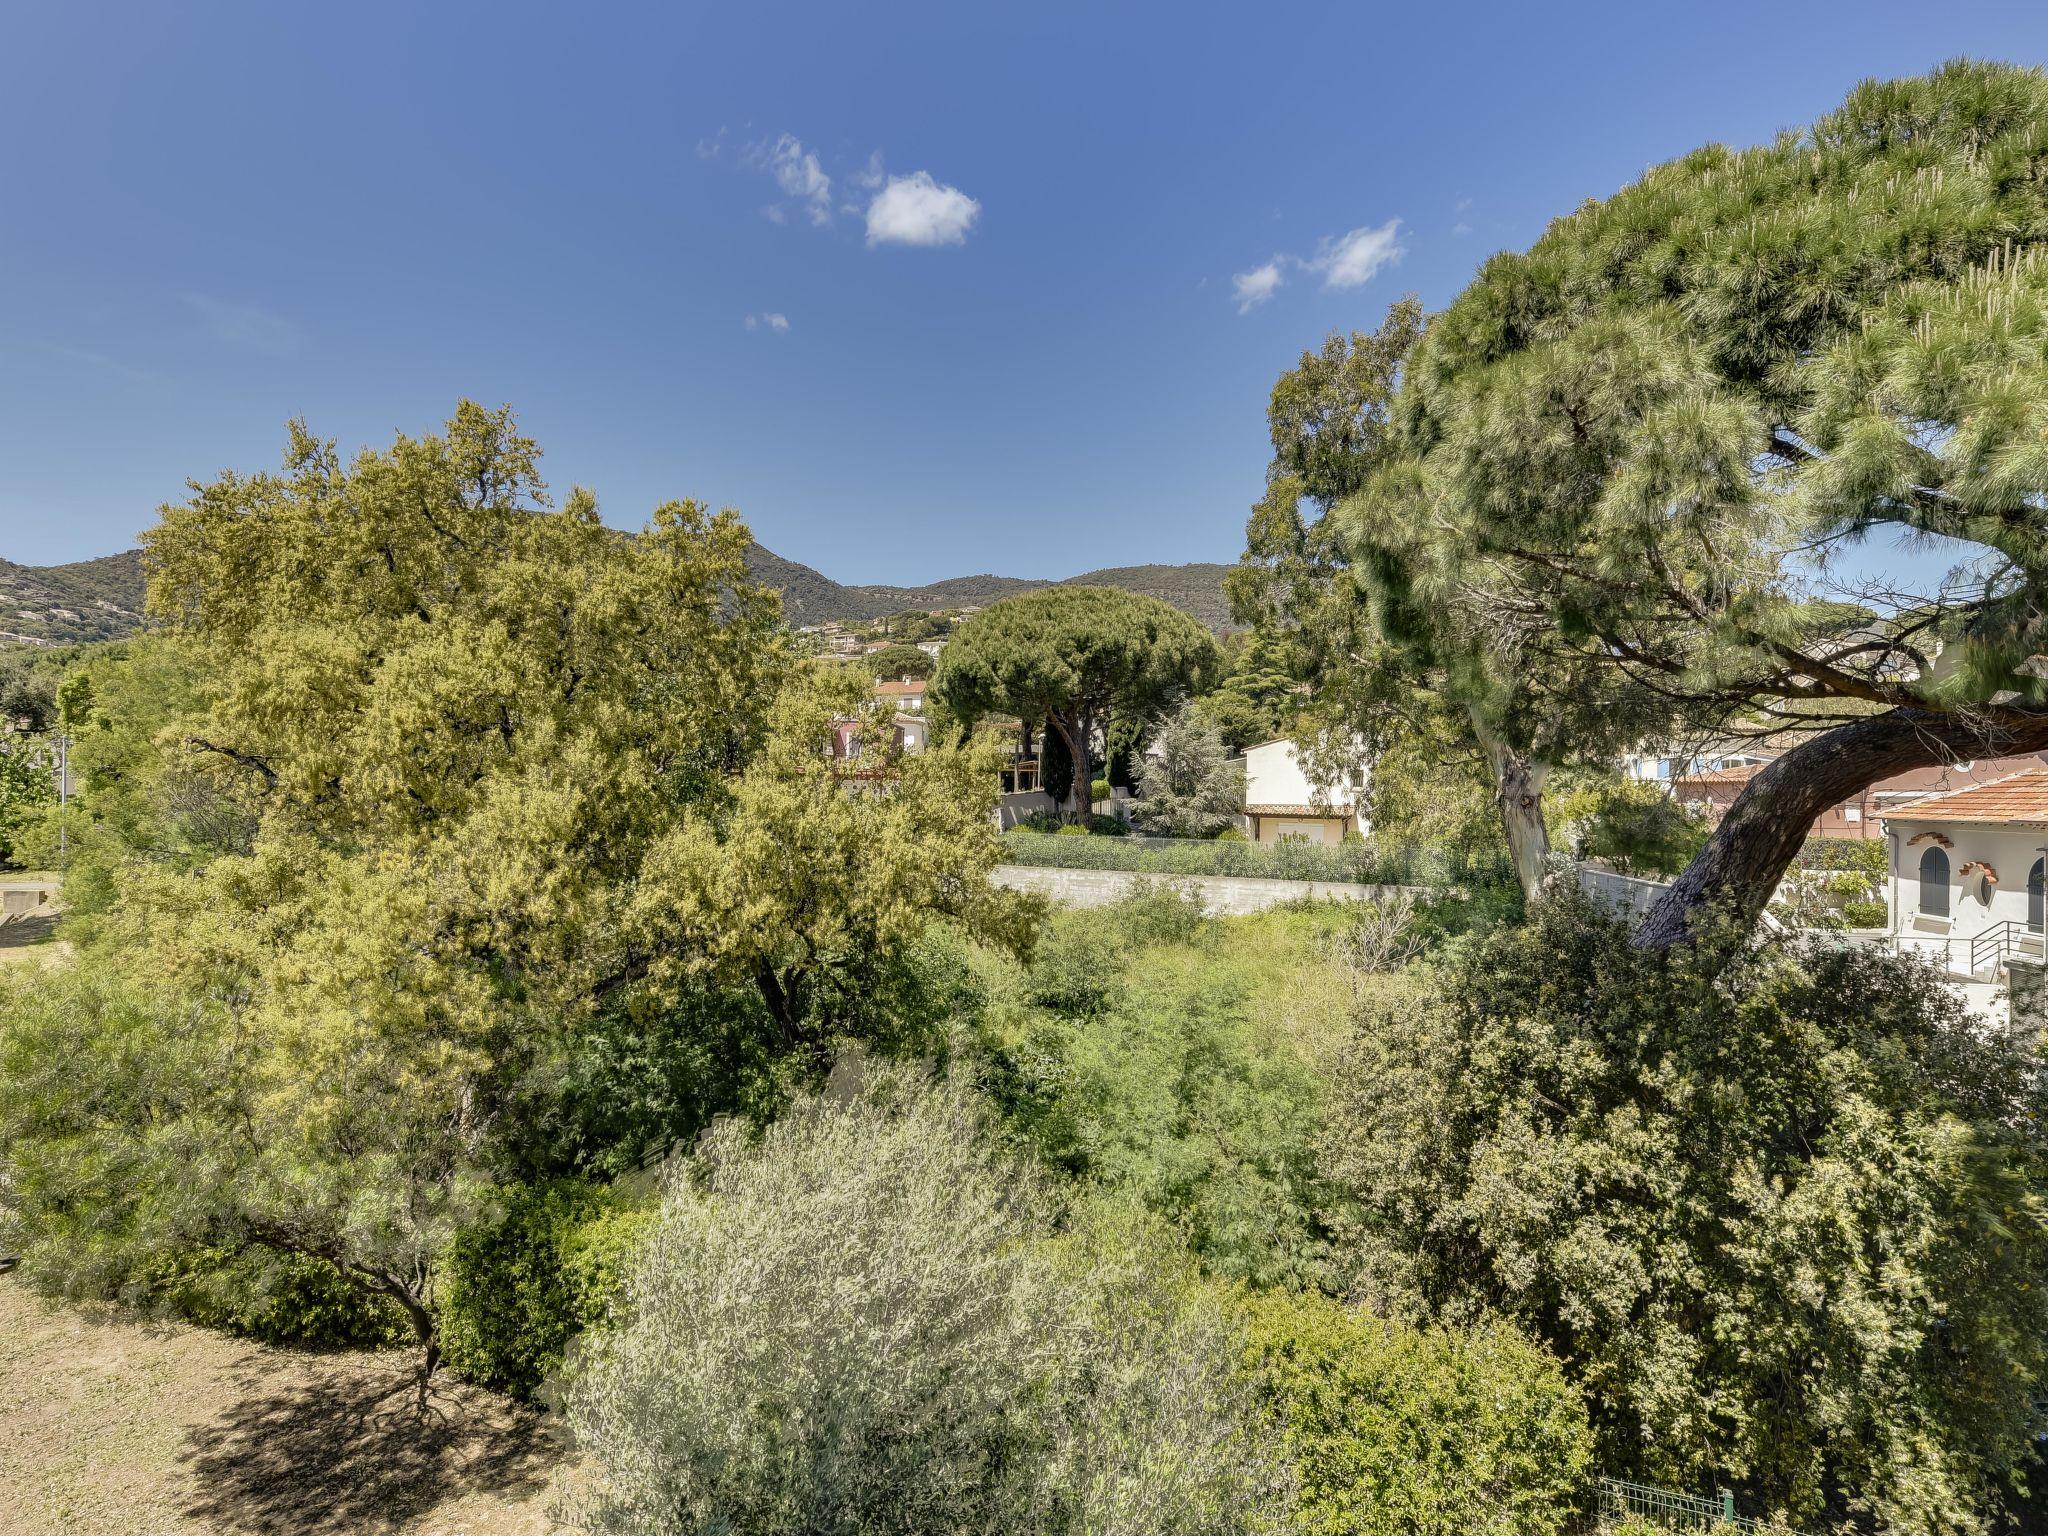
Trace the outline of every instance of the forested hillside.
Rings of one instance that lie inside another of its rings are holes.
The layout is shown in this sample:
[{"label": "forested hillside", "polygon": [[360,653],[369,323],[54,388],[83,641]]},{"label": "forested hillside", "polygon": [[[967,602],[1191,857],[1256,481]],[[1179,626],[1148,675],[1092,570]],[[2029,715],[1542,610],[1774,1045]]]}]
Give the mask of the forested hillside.
[{"label": "forested hillside", "polygon": [[[47,567],[22,566],[0,558],[0,642],[70,643],[119,637],[135,629],[142,618],[143,586],[140,551],[130,550],[97,559]],[[755,542],[746,558],[754,578],[781,591],[786,615],[795,624],[868,619],[909,610],[983,605],[1008,595],[1053,584],[1047,581],[991,575],[960,577],[916,587],[842,584],[806,565],[785,558]],[[1221,582],[1226,565],[1199,563],[1112,568],[1072,577],[1062,584],[1110,586],[1161,598],[1211,626],[1220,628],[1230,617]]]},{"label": "forested hillside", "polygon": [[46,567],[23,566],[0,558],[0,642],[25,640],[37,643],[70,643],[118,637],[133,630],[142,620],[143,584],[139,551],[131,550],[96,559]]}]

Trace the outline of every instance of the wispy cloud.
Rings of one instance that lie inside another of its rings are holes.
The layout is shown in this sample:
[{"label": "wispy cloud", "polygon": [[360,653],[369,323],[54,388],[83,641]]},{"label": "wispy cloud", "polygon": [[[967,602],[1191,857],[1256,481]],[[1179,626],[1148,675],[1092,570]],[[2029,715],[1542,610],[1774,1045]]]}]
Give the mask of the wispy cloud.
[{"label": "wispy cloud", "polygon": [[956,187],[937,182],[928,172],[920,170],[907,176],[888,176],[867,207],[866,219],[867,243],[871,246],[888,243],[924,246],[962,244],[981,210],[981,204]]},{"label": "wispy cloud", "polygon": [[1314,255],[1304,258],[1279,253],[1259,266],[1233,276],[1233,294],[1242,315],[1267,302],[1283,286],[1289,268],[1321,275],[1324,290],[1346,290],[1362,286],[1381,270],[1399,261],[1406,252],[1399,238],[1401,219],[1393,218],[1380,225],[1360,227],[1338,236],[1325,236],[1318,244]]},{"label": "wispy cloud", "polygon": [[301,329],[293,322],[261,307],[235,303],[196,293],[187,293],[180,296],[183,303],[207,328],[219,344],[237,350],[277,357],[291,356],[298,351],[304,339]]},{"label": "wispy cloud", "polygon": [[1406,251],[1398,239],[1400,219],[1394,218],[1378,226],[1357,228],[1339,237],[1326,237],[1320,242],[1317,255],[1303,264],[1306,269],[1323,275],[1325,289],[1348,289],[1362,286],[1384,267],[1399,261]]},{"label": "wispy cloud", "polygon": [[829,224],[832,218],[831,179],[824,171],[817,155],[791,134],[785,133],[773,141],[755,145],[748,152],[748,162],[768,170],[784,193],[806,207],[813,223],[819,225]]},{"label": "wispy cloud", "polygon": [[780,312],[764,312],[757,314],[747,314],[744,323],[748,330],[766,329],[777,334],[787,333],[790,328],[790,323],[786,315]]},{"label": "wispy cloud", "polygon": [[1249,271],[1234,275],[1232,279],[1234,296],[1238,302],[1239,313],[1244,314],[1269,300],[1284,282],[1283,264],[1286,258],[1277,257]]}]

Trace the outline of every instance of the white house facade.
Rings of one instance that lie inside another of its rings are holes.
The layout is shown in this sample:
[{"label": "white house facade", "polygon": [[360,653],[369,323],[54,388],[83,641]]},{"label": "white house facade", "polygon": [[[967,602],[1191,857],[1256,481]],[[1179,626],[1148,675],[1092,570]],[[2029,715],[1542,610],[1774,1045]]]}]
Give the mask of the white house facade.
[{"label": "white house facade", "polygon": [[1244,755],[1246,816],[1252,842],[1269,845],[1291,837],[1335,847],[1350,833],[1365,834],[1369,829],[1364,807],[1370,767],[1361,753],[1340,782],[1325,787],[1312,782],[1301,762],[1294,740],[1280,739],[1249,748]]},{"label": "white house facade", "polygon": [[1883,818],[1889,846],[1890,929],[1899,950],[1926,954],[1953,975],[1979,982],[1998,982],[2013,959],[2039,961],[2044,955],[2044,881],[2048,881],[2048,766],[2037,766],[1978,785],[1913,801]]}]

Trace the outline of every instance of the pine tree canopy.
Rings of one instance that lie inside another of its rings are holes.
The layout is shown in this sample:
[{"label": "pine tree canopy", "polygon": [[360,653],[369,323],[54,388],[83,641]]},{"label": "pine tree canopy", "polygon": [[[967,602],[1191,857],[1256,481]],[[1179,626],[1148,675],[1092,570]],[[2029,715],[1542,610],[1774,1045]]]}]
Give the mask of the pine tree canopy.
[{"label": "pine tree canopy", "polygon": [[[1427,331],[1408,359],[1395,417],[1406,447],[1339,514],[1353,542],[1406,554],[1366,571],[1391,622],[1458,604],[1481,608],[1537,667],[1590,659],[1669,699],[1674,709],[1830,724],[1888,706],[1987,712],[2043,705],[2048,642],[2038,579],[2048,567],[2048,266],[2048,79],[2039,71],[1961,61],[1920,78],[1864,85],[1819,123],[1756,149],[1702,148],[1561,219],[1527,252],[1498,255]],[[1890,579],[1851,580],[1839,557],[1887,531],[1935,545],[1948,576],[1904,592]]]}]

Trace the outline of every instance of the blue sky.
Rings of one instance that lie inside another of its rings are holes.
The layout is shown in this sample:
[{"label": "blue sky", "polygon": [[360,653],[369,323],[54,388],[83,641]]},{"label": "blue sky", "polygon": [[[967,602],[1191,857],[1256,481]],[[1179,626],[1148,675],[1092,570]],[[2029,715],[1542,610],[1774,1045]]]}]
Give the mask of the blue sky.
[{"label": "blue sky", "polygon": [[1529,244],[1551,217],[1702,141],[1750,142],[1826,111],[1861,77],[1916,72],[1954,54],[2048,61],[2048,8],[2038,4],[1382,5],[801,6],[42,4],[3,0],[0,33],[0,555],[39,564],[125,548],[188,477],[274,465],[289,415],[352,447],[433,426],[461,395],[518,406],[556,488],[591,485],[612,522],[636,527],[659,500],[691,495],[740,508],[770,547],[848,581],[920,581],[981,570],[1054,577],[1108,564],[1233,558],[1268,455],[1262,410],[1274,376],[1333,327],[1369,327],[1404,290],[1442,305],[1490,251]]}]

